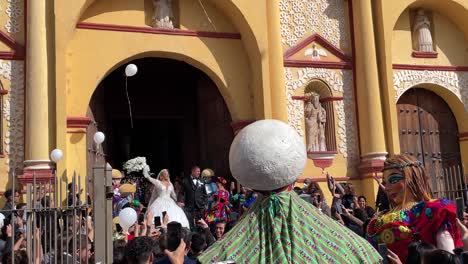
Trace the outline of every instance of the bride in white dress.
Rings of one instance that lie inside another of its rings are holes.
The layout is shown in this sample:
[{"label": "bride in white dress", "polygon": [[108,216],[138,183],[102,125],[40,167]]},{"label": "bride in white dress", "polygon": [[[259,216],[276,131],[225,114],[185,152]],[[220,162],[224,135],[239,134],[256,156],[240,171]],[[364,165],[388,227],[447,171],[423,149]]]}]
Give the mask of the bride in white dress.
[{"label": "bride in white dress", "polygon": [[170,180],[168,169],[164,169],[160,171],[156,179],[152,178],[149,173],[149,166],[146,166],[143,170],[144,177],[154,185],[154,189],[150,200],[148,206],[148,210],[151,211],[154,217],[160,216],[162,221],[162,212],[166,211],[169,218],[169,222],[174,221],[178,222],[184,227],[189,228],[189,223],[187,218],[184,212],[181,207],[176,204],[176,196],[173,185]]}]

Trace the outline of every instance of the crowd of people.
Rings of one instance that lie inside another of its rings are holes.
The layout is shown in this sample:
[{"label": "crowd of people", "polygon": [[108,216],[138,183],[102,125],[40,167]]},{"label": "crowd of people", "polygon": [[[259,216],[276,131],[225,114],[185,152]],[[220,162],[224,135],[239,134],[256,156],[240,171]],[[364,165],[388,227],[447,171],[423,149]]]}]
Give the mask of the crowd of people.
[{"label": "crowd of people", "polygon": [[[366,239],[377,248],[379,244],[386,244],[388,248],[388,263],[461,263],[461,253],[468,249],[468,214],[464,214],[465,218],[461,221],[456,219],[454,202],[443,199],[431,199],[430,190],[422,164],[410,156],[398,155],[386,161],[382,179],[376,178],[382,192],[386,194],[384,198],[380,197],[375,208],[371,207],[364,196],[357,196],[352,184],[338,183],[327,173],[327,184],[332,200],[328,204],[323,192],[318,183],[309,178],[304,180],[302,186],[296,183],[294,189],[297,195],[318,210]],[[185,258],[184,263],[196,263],[199,254],[209,248],[214,242],[223,238],[249,208],[258,196],[263,197],[262,193],[251,190],[241,186],[238,193],[235,182],[228,183],[224,178],[215,176],[211,170],[206,170],[200,173],[200,168],[196,166],[191,169],[191,175],[185,179],[175,180],[173,199],[186,215],[189,222],[184,228]],[[135,203],[128,199],[126,206],[132,206],[145,216],[145,220],[131,228],[128,234],[115,242],[115,263],[147,263],[130,259],[134,256],[151,256],[152,263],[168,263],[168,256],[164,253],[167,249],[167,227],[171,220],[171,214],[167,213],[160,226],[155,226],[151,211],[172,210],[168,208],[159,210],[155,208],[149,211],[139,202]],[[136,187],[127,192],[125,184],[120,186],[120,201],[116,199],[115,216],[124,206],[119,206],[122,198],[134,194]],[[139,254],[135,247],[141,249],[147,248],[153,253]],[[151,243],[151,247],[141,247],[141,243]],[[126,243],[126,251],[122,249]]]},{"label": "crowd of people", "polygon": [[[173,185],[168,169],[163,169],[155,176],[146,164],[142,164],[139,177],[113,170],[113,263],[139,264],[154,263],[358,263],[456,264],[467,262],[468,240],[468,214],[458,215],[454,201],[432,198],[431,189],[423,164],[413,157],[406,155],[393,155],[385,161],[381,177],[375,177],[379,187],[376,206],[372,207],[364,196],[358,196],[352,184],[338,182],[326,173],[328,196],[313,179],[304,179],[302,184],[296,181],[303,168],[297,161],[281,162],[267,169],[251,157],[259,157],[258,153],[243,151],[249,154],[247,168],[259,168],[254,177],[241,178],[238,170],[233,170],[234,177],[242,182],[229,182],[209,169],[201,170],[197,165],[192,168],[188,177],[176,178]],[[70,183],[65,208],[71,207],[74,214],[64,210],[62,215],[53,215],[60,220],[51,222],[49,209],[54,208],[57,198],[38,188],[33,207],[40,212],[32,222],[26,204],[20,202],[20,192],[11,190],[5,192],[6,203],[0,215],[0,251],[2,263],[50,263],[94,263],[94,225],[88,211],[77,211],[81,204],[79,188]],[[136,212],[137,216],[128,226],[123,213],[129,210]],[[277,157],[290,157],[302,142],[299,138],[299,143],[290,150],[280,149],[285,152]],[[245,148],[264,149],[246,143]],[[296,174],[290,177],[284,172]],[[324,197],[332,197],[330,202]]]}]

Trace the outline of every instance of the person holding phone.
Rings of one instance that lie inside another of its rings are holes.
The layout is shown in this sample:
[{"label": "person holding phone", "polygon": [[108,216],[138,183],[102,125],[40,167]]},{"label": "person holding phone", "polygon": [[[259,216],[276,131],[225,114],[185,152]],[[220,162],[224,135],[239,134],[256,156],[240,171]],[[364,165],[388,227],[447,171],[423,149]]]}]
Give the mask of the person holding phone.
[{"label": "person holding phone", "polygon": [[161,170],[158,175],[156,179],[152,178],[150,174],[149,166],[147,165],[143,170],[143,174],[146,179],[152,183],[155,187],[150,200],[149,207],[154,217],[158,216],[162,216],[162,212],[167,212],[168,216],[170,217],[170,221],[176,221],[182,224],[183,227],[188,227],[190,226],[186,215],[181,207],[176,204],[176,195],[174,191],[174,188],[170,180],[169,171],[166,169]]},{"label": "person holding phone", "polygon": [[383,171],[383,179],[382,183],[385,187],[385,191],[392,205],[392,209],[379,214],[369,222],[366,236],[369,241],[376,246],[381,243],[386,244],[390,250],[398,255],[399,259],[405,262],[408,255],[408,245],[413,242],[413,236],[419,236],[421,240],[431,244],[441,249],[451,252],[457,247],[462,247],[462,242],[460,232],[456,225],[456,208],[454,202],[443,199],[439,199],[435,200],[431,199],[431,189],[426,172],[421,162],[409,155],[395,155],[385,160]]}]

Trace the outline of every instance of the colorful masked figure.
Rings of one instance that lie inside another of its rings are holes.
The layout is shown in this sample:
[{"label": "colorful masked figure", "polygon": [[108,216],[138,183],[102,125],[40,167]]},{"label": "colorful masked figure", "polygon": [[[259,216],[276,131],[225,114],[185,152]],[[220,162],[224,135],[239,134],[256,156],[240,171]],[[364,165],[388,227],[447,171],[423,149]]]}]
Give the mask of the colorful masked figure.
[{"label": "colorful masked figure", "polygon": [[387,244],[388,248],[399,256],[400,260],[405,264],[408,254],[408,246],[416,238],[442,249],[452,252],[455,247],[461,247],[462,243],[459,230],[456,225],[456,207],[453,202],[443,199],[431,200],[431,189],[422,163],[411,156],[405,155],[395,155],[385,161],[385,165],[383,171],[383,184],[387,195],[392,205],[392,209],[382,212],[371,220],[367,229],[367,238],[375,247],[382,243]]}]

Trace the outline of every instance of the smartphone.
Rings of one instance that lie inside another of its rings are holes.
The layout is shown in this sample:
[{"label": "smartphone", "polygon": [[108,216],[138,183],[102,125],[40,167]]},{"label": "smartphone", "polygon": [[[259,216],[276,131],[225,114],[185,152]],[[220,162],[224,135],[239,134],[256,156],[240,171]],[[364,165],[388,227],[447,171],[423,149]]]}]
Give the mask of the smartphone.
[{"label": "smartphone", "polygon": [[156,227],[161,226],[161,218],[160,216],[156,216],[155,218],[154,216],[154,226]]},{"label": "smartphone", "polygon": [[385,264],[389,264],[388,253],[388,249],[386,244],[378,244],[378,251],[382,258],[383,258],[383,262],[381,263]]},{"label": "smartphone", "polygon": [[176,222],[172,222],[168,224],[167,229],[167,246],[169,251],[175,251],[178,247],[182,238],[182,227],[180,223]]},{"label": "smartphone", "polygon": [[163,211],[162,214],[162,219],[164,220],[167,213],[167,211]]},{"label": "smartphone", "polygon": [[142,213],[141,212],[138,216],[138,222],[139,224],[143,223],[144,219],[144,214]]},{"label": "smartphone", "polygon": [[456,198],[456,207],[457,217],[459,220],[463,220],[464,218],[463,214],[464,210],[464,208],[463,199],[461,198]]},{"label": "smartphone", "polygon": [[342,203],[341,199],[337,199],[334,203],[335,203],[335,207],[336,211],[340,214],[343,214]]}]

